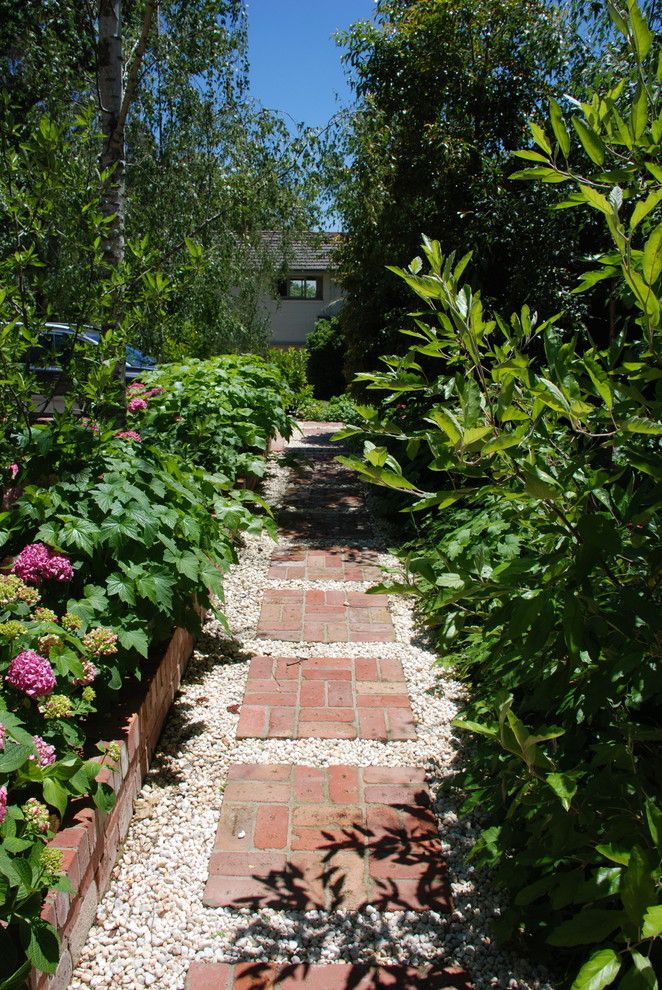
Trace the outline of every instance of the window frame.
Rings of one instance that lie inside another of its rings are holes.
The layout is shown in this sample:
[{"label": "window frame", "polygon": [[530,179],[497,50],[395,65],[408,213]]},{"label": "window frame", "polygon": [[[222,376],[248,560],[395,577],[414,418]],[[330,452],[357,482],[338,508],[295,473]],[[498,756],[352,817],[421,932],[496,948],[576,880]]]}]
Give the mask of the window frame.
[{"label": "window frame", "polygon": [[[281,280],[278,285],[278,292],[279,298],[289,301],[308,302],[323,301],[324,282],[323,275],[288,275],[286,278]],[[290,289],[290,284],[295,283],[302,283],[315,282],[315,296],[299,295],[292,295]]]}]

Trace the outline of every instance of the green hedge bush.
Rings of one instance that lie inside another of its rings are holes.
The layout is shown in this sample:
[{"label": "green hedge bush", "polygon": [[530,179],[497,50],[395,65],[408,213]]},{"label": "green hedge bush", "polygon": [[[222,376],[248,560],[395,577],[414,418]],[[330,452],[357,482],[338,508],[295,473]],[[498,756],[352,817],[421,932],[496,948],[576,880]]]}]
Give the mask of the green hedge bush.
[{"label": "green hedge bush", "polygon": [[633,76],[574,109],[570,119],[551,101],[549,128],[530,125],[536,147],[519,153],[529,166],[513,177],[571,184],[562,206],[590,208],[604,218],[614,249],[583,276],[580,290],[612,282],[628,301],[632,315],[605,350],[564,330],[561,316],[542,321],[526,306],[509,320],[484,312],[481,300],[462,279],[469,258],[442,257],[437,241],[424,240],[423,256],[398,273],[426,309],[405,332],[413,342],[404,358],[384,358],[386,371],[359,376],[369,387],[387,393],[382,410],[364,409],[368,437],[362,458],[341,458],[369,481],[411,495],[419,534],[410,547],[407,578],[399,589],[416,594],[422,614],[437,631],[442,660],[469,682],[472,700],[456,725],[474,736],[457,779],[485,826],[472,852],[474,861],[492,868],[511,900],[497,927],[502,938],[534,941],[535,954],[567,965],[573,990],[600,990],[618,980],[622,989],[657,988],[662,930],[662,737],[660,513],[662,214],[662,123],[659,113],[662,55],[639,9],[633,1],[626,16],[613,9],[614,23],[631,47]]}]

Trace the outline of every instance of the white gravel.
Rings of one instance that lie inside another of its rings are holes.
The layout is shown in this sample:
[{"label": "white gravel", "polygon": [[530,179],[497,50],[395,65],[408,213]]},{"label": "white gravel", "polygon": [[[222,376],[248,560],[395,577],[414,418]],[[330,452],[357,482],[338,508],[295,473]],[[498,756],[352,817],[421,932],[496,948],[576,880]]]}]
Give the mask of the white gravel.
[{"label": "white gravel", "polygon": [[[448,796],[438,794],[436,785],[451,773],[456,750],[450,725],[461,699],[461,687],[446,676],[415,638],[410,606],[405,598],[390,597],[397,640],[386,644],[291,644],[254,638],[263,588],[284,586],[282,581],[268,581],[266,574],[275,542],[265,535],[247,540],[239,563],[227,574],[225,610],[233,636],[214,620],[209,622],[194,654],[166,724],[152,768],[136,802],[136,811],[107,891],[71,982],[73,990],[89,987],[168,990],[182,988],[190,961],[408,962],[415,965],[432,959],[465,967],[478,989],[492,987],[552,990],[545,972],[495,947],[488,922],[500,912],[499,902],[486,877],[464,861],[477,829],[471,819],[458,820]],[[379,912],[370,906],[362,912],[239,910],[203,907],[202,897],[229,764],[237,762],[283,762],[323,766],[339,763],[425,766],[434,796],[456,909],[451,917],[433,912]],[[238,715],[227,710],[241,703],[250,655],[255,653],[306,657],[327,655],[398,657],[402,661],[417,722],[418,740],[384,743],[367,740],[235,740]],[[278,505],[286,489],[288,470],[271,457],[265,486],[269,500]],[[338,582],[316,583],[296,581],[288,587],[338,587]],[[376,534],[369,547],[383,552],[384,544]],[[380,561],[392,565],[396,562],[385,554]]]}]

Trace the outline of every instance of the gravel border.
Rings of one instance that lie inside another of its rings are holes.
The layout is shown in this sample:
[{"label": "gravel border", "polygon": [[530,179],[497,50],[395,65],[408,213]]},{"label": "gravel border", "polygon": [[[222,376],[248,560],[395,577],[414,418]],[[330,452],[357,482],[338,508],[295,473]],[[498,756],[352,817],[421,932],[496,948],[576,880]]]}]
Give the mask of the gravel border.
[{"label": "gravel border", "polygon": [[[415,965],[432,960],[465,967],[478,990],[490,987],[553,990],[544,971],[494,946],[488,922],[501,911],[499,901],[486,876],[465,861],[478,827],[469,817],[458,821],[454,804],[439,787],[452,773],[458,754],[450,723],[462,698],[462,687],[434,665],[434,656],[418,642],[408,599],[389,596],[397,641],[384,644],[292,644],[255,638],[263,589],[286,584],[266,578],[273,547],[295,545],[297,541],[280,539],[277,544],[267,534],[246,539],[238,564],[227,573],[224,609],[232,635],[216,620],[208,621],[169,715],[151,769],[136,802],[136,810],[118,862],[70,984],[72,988],[182,989],[190,961],[405,962]],[[228,765],[238,762],[282,762],[326,766],[334,763],[425,766],[435,802],[456,908],[451,916],[432,912],[380,912],[370,906],[361,912],[288,911],[209,908],[201,904]],[[402,660],[419,733],[416,741],[384,742],[365,740],[236,740],[235,731],[252,653],[279,655],[397,657]],[[276,454],[269,459],[265,484],[267,498],[274,506],[282,502],[289,473]],[[397,562],[385,552],[385,538],[376,533],[365,545],[380,552],[380,562],[392,566]],[[339,582],[287,582],[288,587],[339,587]],[[294,439],[288,449],[306,446],[306,440]]]}]

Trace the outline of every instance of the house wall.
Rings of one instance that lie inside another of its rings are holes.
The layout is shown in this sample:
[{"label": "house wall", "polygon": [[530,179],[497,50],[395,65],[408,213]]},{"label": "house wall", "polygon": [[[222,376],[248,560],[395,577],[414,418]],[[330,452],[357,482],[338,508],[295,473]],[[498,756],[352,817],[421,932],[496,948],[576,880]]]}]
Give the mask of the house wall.
[{"label": "house wall", "polygon": [[271,298],[265,296],[262,305],[268,317],[271,330],[271,339],[273,344],[296,345],[303,345],[308,335],[314,328],[317,317],[328,304],[344,295],[328,273],[298,270],[289,273],[289,277],[294,278],[319,277],[322,273],[323,281],[323,298],[318,300]]}]

